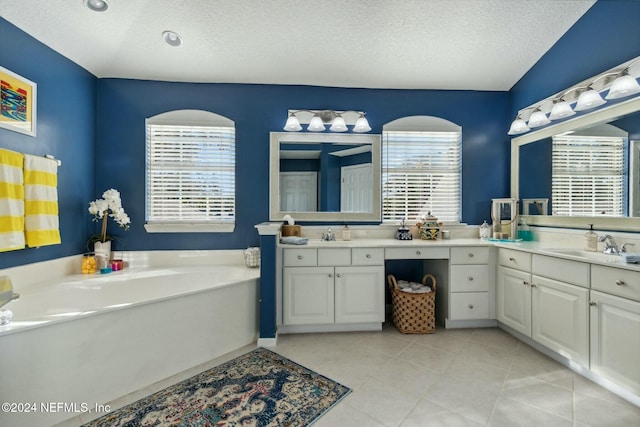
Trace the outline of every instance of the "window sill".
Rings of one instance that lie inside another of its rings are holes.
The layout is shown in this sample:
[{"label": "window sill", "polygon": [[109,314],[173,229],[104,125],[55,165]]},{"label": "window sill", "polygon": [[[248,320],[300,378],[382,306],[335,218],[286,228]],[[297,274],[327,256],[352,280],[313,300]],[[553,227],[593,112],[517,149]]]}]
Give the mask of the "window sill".
[{"label": "window sill", "polygon": [[235,223],[229,224],[200,224],[196,223],[188,224],[190,223],[178,224],[164,224],[160,223],[152,224],[148,223],[144,225],[145,229],[148,233],[203,233],[201,232],[210,233],[229,233],[234,231],[235,227]]}]

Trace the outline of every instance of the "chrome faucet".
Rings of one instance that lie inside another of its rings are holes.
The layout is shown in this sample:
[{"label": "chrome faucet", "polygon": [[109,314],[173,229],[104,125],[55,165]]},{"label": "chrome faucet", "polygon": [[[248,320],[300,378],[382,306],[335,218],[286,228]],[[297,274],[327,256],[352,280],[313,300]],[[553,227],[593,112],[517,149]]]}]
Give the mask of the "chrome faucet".
[{"label": "chrome faucet", "polygon": [[618,254],[619,250],[617,245],[614,239],[611,235],[606,234],[599,237],[599,241],[604,243],[603,253],[608,254]]},{"label": "chrome faucet", "polygon": [[620,253],[626,253],[627,251],[627,247],[630,246],[635,246],[635,244],[633,243],[623,243],[620,248]]},{"label": "chrome faucet", "polygon": [[333,232],[331,227],[328,227],[327,232],[322,234],[322,240],[327,241],[335,241],[335,236]]}]

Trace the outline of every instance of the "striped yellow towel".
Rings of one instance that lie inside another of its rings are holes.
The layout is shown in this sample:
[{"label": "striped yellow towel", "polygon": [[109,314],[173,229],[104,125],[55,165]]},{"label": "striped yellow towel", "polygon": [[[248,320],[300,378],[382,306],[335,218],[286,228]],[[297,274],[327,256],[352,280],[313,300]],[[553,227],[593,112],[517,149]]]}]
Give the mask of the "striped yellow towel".
[{"label": "striped yellow towel", "polygon": [[59,228],[57,182],[57,161],[49,159],[25,154],[24,159],[25,220],[25,239],[28,247],[37,247],[61,243]]},{"label": "striped yellow towel", "polygon": [[23,154],[3,149],[0,149],[0,252],[20,249],[24,249],[25,245],[24,230],[24,197],[23,174]]}]

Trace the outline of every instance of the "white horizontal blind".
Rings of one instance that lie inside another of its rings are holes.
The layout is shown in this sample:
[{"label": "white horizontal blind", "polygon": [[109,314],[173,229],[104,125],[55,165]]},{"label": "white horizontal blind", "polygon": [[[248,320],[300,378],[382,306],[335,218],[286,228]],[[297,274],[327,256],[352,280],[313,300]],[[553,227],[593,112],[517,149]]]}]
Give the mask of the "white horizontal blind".
[{"label": "white horizontal blind", "polygon": [[156,223],[222,223],[227,224],[235,222],[235,127],[161,125],[147,124],[146,176],[147,202],[146,222],[151,224]]},{"label": "white horizontal blind", "polygon": [[430,212],[441,221],[449,221],[460,222],[461,215],[461,132],[383,131],[383,160],[382,173],[383,221],[396,222],[405,218],[412,221]]},{"label": "white horizontal blind", "polygon": [[625,138],[618,137],[588,136],[576,136],[567,135],[553,137],[552,160],[552,206],[554,215],[589,216],[620,216],[624,215],[625,193],[625,184],[624,157]]}]

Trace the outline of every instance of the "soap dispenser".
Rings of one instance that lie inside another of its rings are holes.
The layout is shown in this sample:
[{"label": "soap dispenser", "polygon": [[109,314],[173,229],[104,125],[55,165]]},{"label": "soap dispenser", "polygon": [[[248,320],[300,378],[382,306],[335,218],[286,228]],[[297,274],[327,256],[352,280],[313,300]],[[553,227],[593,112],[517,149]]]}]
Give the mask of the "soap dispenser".
[{"label": "soap dispenser", "polygon": [[343,229],[342,234],[343,241],[350,241],[351,239],[351,231],[346,223]]},{"label": "soap dispenser", "polygon": [[593,224],[589,224],[590,228],[590,230],[586,233],[585,234],[585,250],[590,251],[596,252],[597,250],[598,236],[593,229]]}]

